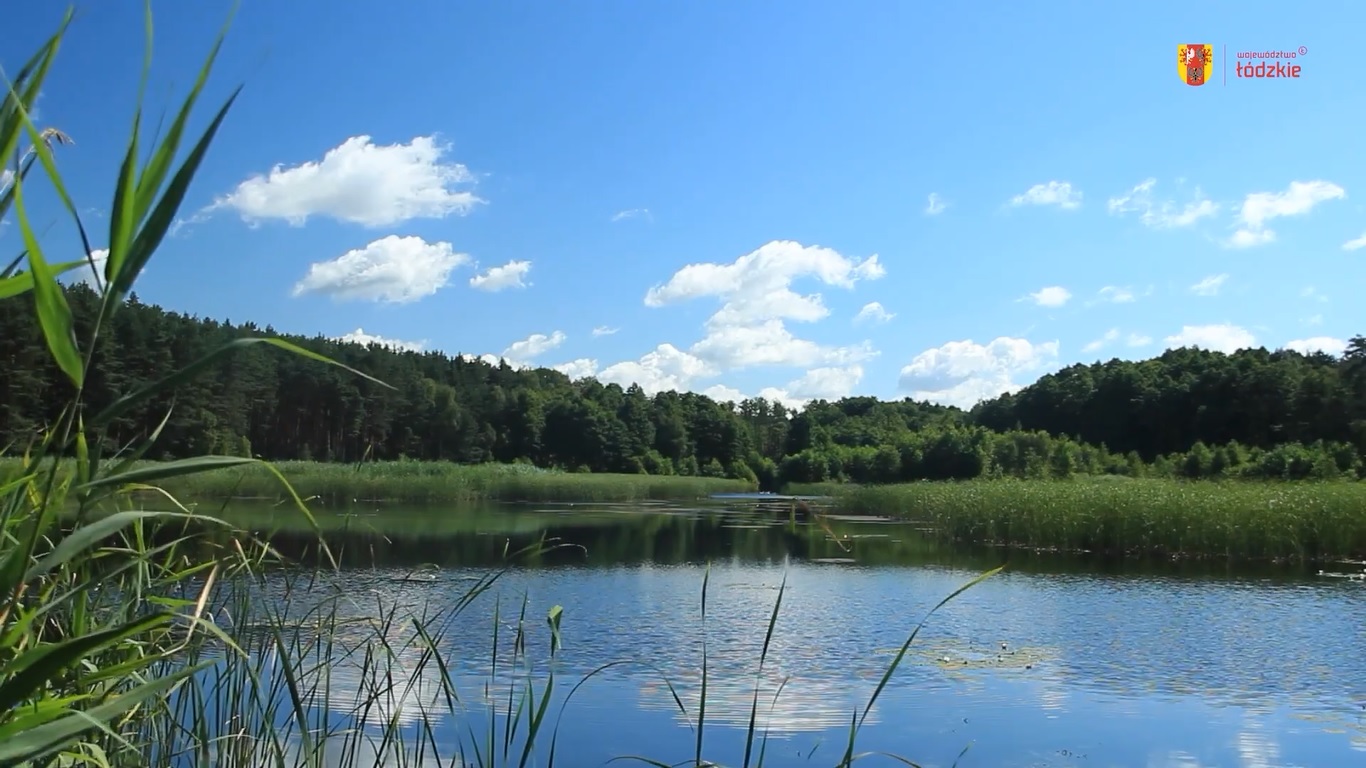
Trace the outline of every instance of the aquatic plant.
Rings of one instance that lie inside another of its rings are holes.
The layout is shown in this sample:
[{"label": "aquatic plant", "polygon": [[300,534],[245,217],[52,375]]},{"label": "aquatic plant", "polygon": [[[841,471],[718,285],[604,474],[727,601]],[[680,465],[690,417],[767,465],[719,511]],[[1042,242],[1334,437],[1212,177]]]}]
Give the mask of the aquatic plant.
[{"label": "aquatic plant", "polygon": [[1309,482],[1201,481],[1107,478],[1087,480],[986,480],[944,483],[825,487],[841,511],[890,515],[922,521],[933,534],[957,541],[1046,549],[1073,550],[1125,556],[1218,557],[1233,560],[1273,560],[1306,561],[1366,556],[1366,483],[1355,481]]},{"label": "aquatic plant", "polygon": [[[495,501],[622,501],[701,499],[717,493],[755,490],[755,483],[742,480],[695,476],[595,473],[574,473],[536,468],[527,464],[462,464],[422,461],[369,462],[353,464],[289,461],[262,465],[236,466],[167,479],[162,484],[163,489],[183,499],[212,500],[235,498],[287,499],[278,479],[283,476],[299,495],[332,503],[360,501],[442,502]],[[16,468],[17,462],[0,462],[0,474]],[[148,461],[134,466],[150,468],[162,463]]]}]

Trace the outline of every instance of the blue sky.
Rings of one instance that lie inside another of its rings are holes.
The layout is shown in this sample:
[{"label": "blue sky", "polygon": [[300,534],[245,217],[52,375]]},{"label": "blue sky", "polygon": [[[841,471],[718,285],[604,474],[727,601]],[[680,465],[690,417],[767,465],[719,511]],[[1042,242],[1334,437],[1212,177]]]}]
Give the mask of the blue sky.
[{"label": "blue sky", "polygon": [[[724,397],[765,394],[793,402],[854,394],[925,398],[967,406],[1077,361],[1150,357],[1171,346],[1339,348],[1366,324],[1357,294],[1366,281],[1366,165],[1361,147],[1363,60],[1353,35],[1366,21],[1366,5],[1348,2],[1147,3],[1142,6],[1094,3],[692,2],[242,2],[198,121],[237,83],[246,84],[188,197],[178,226],[138,285],[140,298],[186,313],[273,325],[279,332],[371,337],[454,353],[493,355],[655,390],[683,388]],[[39,101],[39,122],[63,127],[77,142],[58,155],[72,194],[102,232],[138,80],[142,49],[140,2],[86,2]],[[230,4],[158,2],[148,109],[154,118],[185,91]],[[0,62],[11,72],[59,19],[62,4],[25,3],[0,33]],[[1300,79],[1239,79],[1233,70],[1238,50],[1296,52]],[[1200,88],[1184,85],[1175,67],[1178,43],[1214,44],[1213,80]],[[39,198],[33,214],[55,259],[80,246],[56,209]]]}]

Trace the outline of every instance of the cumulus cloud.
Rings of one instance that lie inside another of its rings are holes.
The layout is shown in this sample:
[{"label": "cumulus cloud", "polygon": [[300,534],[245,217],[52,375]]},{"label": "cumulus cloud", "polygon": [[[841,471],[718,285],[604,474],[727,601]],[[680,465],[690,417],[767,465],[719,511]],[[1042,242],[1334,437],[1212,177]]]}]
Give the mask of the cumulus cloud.
[{"label": "cumulus cloud", "polygon": [[1232,353],[1240,349],[1256,347],[1256,340],[1253,334],[1240,326],[1229,324],[1209,324],[1205,325],[1184,325],[1179,333],[1166,337],[1164,341],[1168,349],[1187,347],[1194,347],[1210,351]]},{"label": "cumulus cloud", "polygon": [[498,292],[513,288],[524,288],[528,286],[524,279],[530,270],[532,265],[530,261],[522,260],[513,260],[504,265],[493,267],[481,274],[477,274],[469,279],[469,283],[473,288],[488,292]]},{"label": "cumulus cloud", "polygon": [[726,369],[760,365],[781,365],[807,368],[825,365],[844,365],[868,359],[877,354],[867,342],[843,347],[826,346],[795,337],[785,326],[785,321],[816,322],[831,314],[820,293],[800,295],[791,288],[799,279],[813,279],[825,285],[851,290],[858,282],[879,279],[886,274],[876,254],[858,262],[831,249],[788,241],[772,241],[730,263],[696,263],[683,266],[666,282],[650,289],[645,296],[646,306],[659,307],[705,298],[719,299],[721,306],[705,323],[705,337],[690,347],[690,352],[713,366]]},{"label": "cumulus cloud", "polygon": [[842,367],[823,367],[810,370],[800,377],[779,388],[770,387],[762,389],[759,393],[759,397],[777,401],[790,408],[799,409],[812,400],[836,400],[851,395],[863,376],[864,370],[859,364]]},{"label": "cumulus cloud", "polygon": [[653,217],[649,209],[643,208],[620,211],[612,216],[611,221],[618,222],[627,219],[641,217],[652,221]]},{"label": "cumulus cloud", "polygon": [[624,388],[636,383],[647,393],[652,395],[662,391],[690,391],[693,381],[717,375],[718,371],[714,365],[693,354],[680,350],[671,344],[664,342],[638,360],[619,362],[603,369],[596,378],[605,383],[616,383]]},{"label": "cumulus cloud", "polygon": [[301,227],[312,216],[324,216],[369,227],[387,226],[418,218],[441,218],[454,214],[462,215],[483,201],[471,192],[454,188],[475,181],[473,176],[463,164],[442,162],[447,148],[430,136],[418,136],[406,144],[374,145],[369,135],[353,136],[324,154],[323,158],[287,168],[277,164],[267,175],[256,175],[240,183],[233,191],[215,200],[208,210],[233,209],[248,223],[273,218]]},{"label": "cumulus cloud", "polygon": [[[558,347],[568,338],[562,331],[556,330],[550,334],[534,333],[524,339],[513,342],[499,354],[463,355],[466,360],[481,360],[491,365],[498,365],[503,362],[516,369],[532,368],[534,359]],[[583,359],[573,363],[595,365],[594,361]],[[550,367],[559,370],[568,363]],[[593,375],[590,370],[582,375]]]},{"label": "cumulus cloud", "polygon": [[583,378],[592,376],[596,373],[598,364],[595,359],[587,358],[580,358],[552,366],[554,370],[561,372],[573,380],[577,380]]},{"label": "cumulus cloud", "polygon": [[919,353],[900,372],[900,387],[916,399],[969,408],[979,401],[1019,390],[1023,385],[1019,377],[1040,373],[1056,363],[1059,346],[1057,341],[1035,344],[1023,338],[1000,337],[983,346],[971,340],[955,341]]},{"label": "cumulus cloud", "polygon": [[366,333],[363,329],[358,327],[355,331],[338,336],[335,340],[346,343],[354,343],[366,346],[377,345],[400,351],[411,351],[418,352],[423,350],[427,344],[427,340],[415,341],[404,341]]},{"label": "cumulus cloud", "polygon": [[938,215],[945,211],[949,204],[937,193],[929,193],[927,204],[924,210],[925,215],[932,216]]},{"label": "cumulus cloud", "polygon": [[708,387],[701,391],[701,394],[710,398],[718,402],[732,402],[737,403],[747,399],[743,392],[735,388],[725,385],[717,384]]},{"label": "cumulus cloud", "polygon": [[1167,229],[1191,226],[1200,220],[1215,215],[1219,210],[1219,205],[1204,197],[1198,186],[1194,191],[1193,198],[1182,205],[1173,200],[1156,200],[1152,192],[1157,183],[1156,179],[1148,178],[1126,193],[1109,199],[1108,208],[1110,214],[1120,216],[1136,214],[1144,225],[1153,229]]},{"label": "cumulus cloud", "polygon": [[431,295],[446,285],[453,270],[469,260],[467,255],[454,252],[452,244],[445,242],[428,243],[420,237],[391,235],[372,242],[362,248],[352,250],[334,259],[312,264],[308,272],[293,288],[294,297],[310,293],[327,294],[338,300],[364,300],[399,304],[412,302]]},{"label": "cumulus cloud", "polygon": [[857,324],[867,322],[871,322],[875,324],[886,323],[895,317],[895,314],[887,311],[880,302],[870,302],[862,307],[853,320]]},{"label": "cumulus cloud", "polygon": [[1028,298],[1032,299],[1036,305],[1053,308],[1064,306],[1073,295],[1066,288],[1059,286],[1048,286],[1028,295]]},{"label": "cumulus cloud", "polygon": [[1190,291],[1200,296],[1216,296],[1230,276],[1225,273],[1211,275],[1204,278],[1190,287]]},{"label": "cumulus cloud", "polygon": [[1346,198],[1345,190],[1339,185],[1323,180],[1291,182],[1287,189],[1281,192],[1260,192],[1247,195],[1239,211],[1236,224],[1238,228],[1224,245],[1233,248],[1246,248],[1273,242],[1277,234],[1268,225],[1273,219],[1307,214],[1320,204],[1328,201]]},{"label": "cumulus cloud", "polygon": [[1027,205],[1036,205],[1041,206],[1052,205],[1066,210],[1077,209],[1081,204],[1083,193],[1079,190],[1074,190],[1070,182],[1050,181],[1044,184],[1036,184],[1023,193],[1015,196],[1011,199],[1010,204],[1015,207]]},{"label": "cumulus cloud", "polygon": [[1136,333],[1130,333],[1126,339],[1126,344],[1131,347],[1141,347],[1146,346],[1152,343],[1153,339],[1149,336],[1134,332]]},{"label": "cumulus cloud", "polygon": [[811,367],[826,364],[847,364],[871,359],[878,354],[867,341],[847,346],[827,346],[794,336],[778,318],[755,325],[720,325],[710,330],[708,334],[689,349],[692,353],[724,370],[761,366]]},{"label": "cumulus cloud", "polygon": [[[635,383],[651,394],[667,390],[729,393],[725,399],[739,399],[738,390],[708,380],[730,370],[759,366],[781,366],[807,369],[810,376],[815,369],[850,368],[879,354],[868,341],[843,346],[822,344],[795,336],[786,322],[816,322],[831,315],[820,293],[798,293],[793,286],[802,279],[848,290],[863,281],[880,279],[886,273],[876,254],[861,260],[848,258],[831,249],[788,241],[772,241],[730,263],[691,263],[677,270],[668,280],[651,288],[644,297],[645,305],[656,308],[713,298],[719,305],[703,324],[703,337],[685,349],[667,342],[637,359],[618,362],[596,371],[598,380],[625,386]],[[786,389],[803,392],[809,390],[790,384]],[[601,335],[617,331],[603,328]]]},{"label": "cumulus cloud", "polygon": [[1337,357],[1342,356],[1347,347],[1347,341],[1340,339],[1323,336],[1290,341],[1285,344],[1285,348],[1307,355],[1317,352],[1322,352]]},{"label": "cumulus cloud", "polygon": [[613,328],[606,326],[598,326],[591,329],[592,336],[597,337],[612,335],[616,333],[621,329],[617,328]]},{"label": "cumulus cloud", "polygon": [[567,338],[563,332],[556,330],[550,335],[534,333],[525,339],[514,342],[503,352],[504,357],[521,361],[528,361],[560,346]]},{"label": "cumulus cloud", "polygon": [[[1366,247],[1366,233],[1363,233],[1362,235],[1346,242],[1342,245],[1342,249],[1348,251],[1354,251]],[[4,184],[0,184],[0,188],[3,188]]]}]

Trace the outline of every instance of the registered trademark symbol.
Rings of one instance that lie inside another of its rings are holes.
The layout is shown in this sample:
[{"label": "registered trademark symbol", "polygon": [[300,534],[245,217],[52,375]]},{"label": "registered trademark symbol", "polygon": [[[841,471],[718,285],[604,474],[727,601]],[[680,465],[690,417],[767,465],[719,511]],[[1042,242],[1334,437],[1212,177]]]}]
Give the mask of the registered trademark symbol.
[{"label": "registered trademark symbol", "polygon": [[1307,47],[1302,45],[1298,49],[1298,54],[1302,56],[1307,54]]}]

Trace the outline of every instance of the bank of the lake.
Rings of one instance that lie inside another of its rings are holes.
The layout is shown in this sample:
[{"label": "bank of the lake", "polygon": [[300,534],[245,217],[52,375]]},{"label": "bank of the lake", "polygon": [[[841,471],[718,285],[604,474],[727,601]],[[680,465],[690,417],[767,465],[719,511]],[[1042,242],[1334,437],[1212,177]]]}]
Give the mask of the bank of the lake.
[{"label": "bank of the lake", "polygon": [[[580,502],[699,499],[718,493],[754,491],[758,486],[752,481],[712,477],[564,472],[538,468],[529,464],[485,464],[469,465],[430,461],[402,461],[349,464],[296,461],[270,463],[301,497],[331,502],[374,501],[421,503],[486,501],[569,501]],[[158,480],[155,485],[185,500],[219,500],[232,498],[287,499],[287,492],[275,473],[262,463]],[[16,459],[0,459],[0,479],[17,476],[21,466]],[[75,471],[73,461],[63,468],[66,476]],[[152,467],[156,462],[141,462]]]},{"label": "bank of the lake", "polygon": [[1115,556],[1214,557],[1242,560],[1283,560],[1308,561],[1366,557],[1366,482],[1340,481],[1329,482],[1189,481],[1105,477],[1049,481],[1004,479],[869,486],[825,484],[790,488],[793,492],[834,496],[834,508],[845,513],[887,515],[924,522],[926,530],[950,540],[1018,547],[1091,552]]}]

